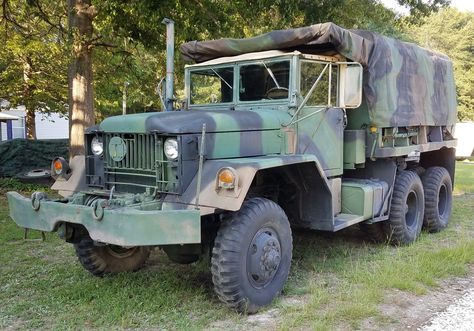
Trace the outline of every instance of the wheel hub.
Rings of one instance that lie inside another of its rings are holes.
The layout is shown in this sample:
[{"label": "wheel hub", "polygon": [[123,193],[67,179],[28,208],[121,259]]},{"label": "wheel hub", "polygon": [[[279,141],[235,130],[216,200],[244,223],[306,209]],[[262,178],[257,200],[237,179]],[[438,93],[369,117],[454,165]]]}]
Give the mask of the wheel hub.
[{"label": "wheel hub", "polygon": [[405,218],[406,224],[409,228],[415,226],[416,226],[418,215],[419,203],[417,194],[413,191],[412,191],[408,194],[405,206]]},{"label": "wheel hub", "polygon": [[257,288],[262,288],[271,282],[277,271],[281,261],[281,249],[279,241],[275,231],[269,228],[265,228],[258,231],[251,242],[247,256],[247,273],[251,284]]}]

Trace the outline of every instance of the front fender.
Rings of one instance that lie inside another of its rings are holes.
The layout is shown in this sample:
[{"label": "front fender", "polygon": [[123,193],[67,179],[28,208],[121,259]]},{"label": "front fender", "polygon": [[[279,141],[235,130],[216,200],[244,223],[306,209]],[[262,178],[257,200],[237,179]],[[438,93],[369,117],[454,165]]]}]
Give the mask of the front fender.
[{"label": "front fender", "polygon": [[[233,211],[239,210],[249,190],[256,173],[260,170],[281,167],[296,164],[310,163],[314,164],[315,175],[319,175],[329,190],[329,183],[319,162],[314,155],[302,155],[277,155],[257,157],[220,160],[207,160],[203,166],[201,187],[201,191],[199,195],[199,205],[202,211],[202,214],[211,213],[216,209],[228,210]],[[218,171],[224,167],[231,167],[236,170],[238,177],[238,184],[235,190],[218,190],[216,181]],[[197,192],[197,183],[198,179],[196,175],[182,196],[178,198],[181,201],[173,201],[192,205],[196,204]]]}]

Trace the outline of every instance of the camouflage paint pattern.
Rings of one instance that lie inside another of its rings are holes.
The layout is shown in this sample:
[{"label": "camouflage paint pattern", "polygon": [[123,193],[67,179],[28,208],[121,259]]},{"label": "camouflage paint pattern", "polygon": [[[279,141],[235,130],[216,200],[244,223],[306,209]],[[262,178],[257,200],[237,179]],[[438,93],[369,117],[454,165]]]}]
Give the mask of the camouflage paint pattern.
[{"label": "camouflage paint pattern", "polygon": [[363,94],[368,107],[371,124],[378,127],[429,125],[448,125],[456,122],[456,95],[452,64],[447,56],[408,43],[385,37],[369,31],[344,29],[332,23],[323,23],[301,28],[275,31],[252,38],[244,39],[223,39],[199,42],[194,41],[183,44],[180,49],[184,60],[200,62],[219,57],[269,50],[297,50],[308,53],[336,52],[351,60],[358,62],[364,67]]},{"label": "camouflage paint pattern", "polygon": [[230,158],[238,156],[257,156],[280,153],[284,142],[281,133],[282,124],[290,120],[290,115],[283,111],[273,111],[266,109],[251,111],[242,110],[236,111],[223,111],[207,110],[149,113],[109,117],[100,124],[101,131],[120,133],[146,133],[155,132],[159,134],[170,135],[197,134],[201,132],[203,124],[206,124],[206,159]]},{"label": "camouflage paint pattern", "polygon": [[[306,154],[315,155],[324,170],[327,177],[337,176],[342,174],[343,170],[343,148],[344,112],[339,108],[327,108],[310,117],[302,121],[297,122],[298,134],[296,154]],[[317,111],[318,107],[304,107],[299,117],[301,118]]]},{"label": "camouflage paint pattern", "polygon": [[364,164],[366,159],[366,132],[363,130],[345,130],[344,133],[343,155],[344,163],[344,169],[355,169],[356,164]]},{"label": "camouflage paint pattern", "polygon": [[[259,170],[306,163],[314,167],[314,172],[322,178],[325,186],[329,189],[329,183],[324,174],[324,170],[315,155],[308,154],[304,155],[280,155],[245,158],[237,158],[221,160],[209,160],[205,162],[203,170],[201,189],[199,200],[200,207],[204,214],[212,213],[216,209],[222,209],[235,211],[239,210],[246,196],[255,175]],[[222,167],[231,167],[236,170],[238,177],[238,182],[235,190],[219,190],[216,185],[217,173]],[[198,177],[196,176],[182,196],[168,196],[165,200],[164,209],[167,203],[180,204],[188,206],[184,208],[192,208],[196,200],[196,189]]]},{"label": "camouflage paint pattern", "polygon": [[206,133],[218,132],[268,130],[273,129],[280,129],[283,122],[288,119],[288,114],[282,112],[278,113],[265,109],[254,111],[226,111],[212,110],[215,106],[209,105],[209,110],[203,110],[188,112],[184,111],[170,112],[145,113],[108,117],[99,126],[100,130],[107,132],[128,133],[132,132],[137,133],[146,133],[155,132],[163,134],[173,134],[200,133],[202,129],[202,125],[206,123]]}]

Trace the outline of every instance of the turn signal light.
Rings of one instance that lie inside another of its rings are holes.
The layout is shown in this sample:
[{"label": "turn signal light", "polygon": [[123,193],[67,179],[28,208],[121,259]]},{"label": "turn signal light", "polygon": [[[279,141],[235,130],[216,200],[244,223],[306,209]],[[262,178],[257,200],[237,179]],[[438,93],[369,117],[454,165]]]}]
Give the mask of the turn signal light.
[{"label": "turn signal light", "polygon": [[66,178],[70,175],[70,170],[69,166],[67,162],[64,158],[60,157],[56,157],[52,162],[51,167],[51,175],[56,178],[59,176],[62,176]]},{"label": "turn signal light", "polygon": [[57,160],[54,161],[53,164],[55,174],[60,175],[63,169],[63,167],[61,161],[57,159]]},{"label": "turn signal light", "polygon": [[218,175],[218,187],[221,188],[227,189],[231,189],[235,188],[237,175],[236,177],[236,172],[233,168],[227,167],[219,170]]}]

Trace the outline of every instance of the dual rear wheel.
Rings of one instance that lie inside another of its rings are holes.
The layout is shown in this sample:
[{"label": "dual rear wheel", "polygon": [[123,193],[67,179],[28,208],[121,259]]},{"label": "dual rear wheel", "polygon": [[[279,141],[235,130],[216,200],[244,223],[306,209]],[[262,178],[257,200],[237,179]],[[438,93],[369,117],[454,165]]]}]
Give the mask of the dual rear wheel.
[{"label": "dual rear wheel", "polygon": [[415,241],[423,227],[430,232],[438,232],[445,228],[448,224],[452,209],[452,183],[451,178],[447,170],[442,167],[430,167],[419,176],[420,171],[405,170],[398,173],[395,180],[390,210],[390,217],[388,221],[371,224],[364,223],[360,225],[362,230],[374,241],[379,242],[384,242],[388,241],[393,244],[409,244]]}]

